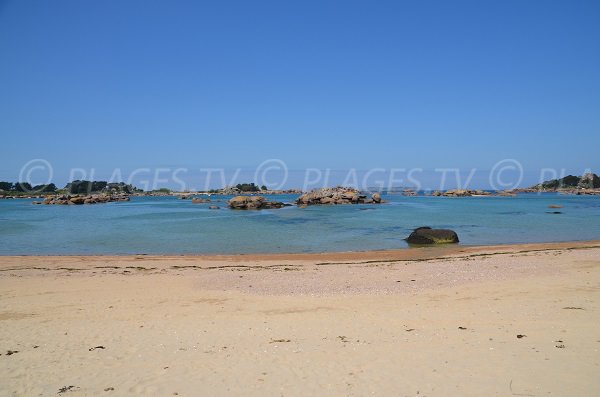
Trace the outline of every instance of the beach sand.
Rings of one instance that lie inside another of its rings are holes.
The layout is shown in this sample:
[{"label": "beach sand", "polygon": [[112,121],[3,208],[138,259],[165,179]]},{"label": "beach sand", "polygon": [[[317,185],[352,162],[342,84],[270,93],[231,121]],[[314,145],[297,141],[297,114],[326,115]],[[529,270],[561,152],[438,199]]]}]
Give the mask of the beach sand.
[{"label": "beach sand", "polygon": [[451,247],[356,253],[289,255],[182,256],[0,257],[0,396],[119,396],[130,395],[165,396],[307,396],[595,396],[600,395],[600,241],[487,247]]}]

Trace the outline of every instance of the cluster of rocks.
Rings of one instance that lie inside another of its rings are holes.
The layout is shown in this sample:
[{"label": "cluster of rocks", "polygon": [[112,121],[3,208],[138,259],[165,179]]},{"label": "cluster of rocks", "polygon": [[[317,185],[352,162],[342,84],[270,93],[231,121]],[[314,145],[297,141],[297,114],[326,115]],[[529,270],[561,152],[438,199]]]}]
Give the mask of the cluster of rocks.
[{"label": "cluster of rocks", "polygon": [[281,208],[287,206],[291,205],[286,203],[280,202],[270,201],[266,200],[263,196],[235,196],[228,201],[228,206],[232,209],[248,210],[255,209],[272,209]]},{"label": "cluster of rocks", "polygon": [[419,227],[410,234],[406,240],[409,244],[424,245],[435,244],[439,244],[458,243],[459,239],[457,234],[455,231],[447,229],[433,229],[430,227]]},{"label": "cluster of rocks", "polygon": [[211,191],[211,193],[223,195],[238,195],[246,193],[258,193],[266,195],[271,195],[294,194],[299,194],[302,192],[296,189],[278,190],[262,189],[254,191],[248,190],[243,190],[236,186],[229,186],[224,188]]},{"label": "cluster of rocks", "polygon": [[579,190],[571,191],[567,192],[567,194],[582,195],[600,195],[600,189],[581,189]]},{"label": "cluster of rocks", "polygon": [[454,189],[441,192],[443,191],[432,191],[431,196],[442,197],[462,197],[485,196],[500,196],[511,197],[517,195],[511,191],[501,191],[493,192],[482,190],[455,189]]},{"label": "cluster of rocks", "polygon": [[197,204],[206,203],[210,203],[211,201],[211,199],[207,198],[197,198],[195,197],[191,199],[192,203]]},{"label": "cluster of rocks", "polygon": [[365,195],[354,189],[339,187],[333,188],[325,188],[315,189],[302,195],[296,200],[296,204],[300,206],[315,205],[349,204],[377,204],[382,203],[381,195],[379,193],[375,193],[369,198]]},{"label": "cluster of rocks", "polygon": [[129,201],[130,199],[128,195],[106,195],[103,194],[99,195],[59,195],[46,197],[43,201],[35,201],[31,204],[58,205],[74,205],[93,204],[113,202]]}]

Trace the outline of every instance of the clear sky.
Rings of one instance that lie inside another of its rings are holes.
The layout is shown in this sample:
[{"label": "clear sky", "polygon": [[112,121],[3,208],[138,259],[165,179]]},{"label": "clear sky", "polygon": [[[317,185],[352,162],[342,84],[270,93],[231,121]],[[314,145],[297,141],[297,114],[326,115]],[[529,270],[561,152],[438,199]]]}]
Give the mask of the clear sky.
[{"label": "clear sky", "polygon": [[566,168],[569,173],[580,173],[587,168],[600,168],[600,1],[206,1],[0,1],[0,129],[2,148],[0,179],[15,180],[22,165],[32,158],[43,158],[52,163],[59,182],[65,179],[68,168],[203,167],[252,167],[269,158],[283,159],[290,168],[454,167],[490,169],[497,160],[516,158],[529,170],[545,167]]}]

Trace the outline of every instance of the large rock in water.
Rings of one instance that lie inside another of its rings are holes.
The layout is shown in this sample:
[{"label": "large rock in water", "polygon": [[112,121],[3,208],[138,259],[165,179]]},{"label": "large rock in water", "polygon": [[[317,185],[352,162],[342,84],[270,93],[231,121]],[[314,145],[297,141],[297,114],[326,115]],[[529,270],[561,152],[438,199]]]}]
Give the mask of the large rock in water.
[{"label": "large rock in water", "polygon": [[437,244],[458,243],[459,239],[457,235],[453,230],[445,229],[433,229],[429,227],[421,227],[414,230],[409,236],[406,240],[410,244]]},{"label": "large rock in water", "polygon": [[255,209],[266,209],[281,208],[288,205],[281,202],[273,202],[267,201],[264,197],[260,196],[236,196],[229,200],[228,205],[231,209],[240,209],[244,210]]},{"label": "large rock in water", "polygon": [[367,199],[367,196],[362,194],[357,190],[353,188],[339,186],[334,188],[325,188],[315,189],[302,195],[296,200],[296,204],[300,206],[315,205],[353,204],[378,204],[383,202],[379,193],[374,193],[371,199]]}]

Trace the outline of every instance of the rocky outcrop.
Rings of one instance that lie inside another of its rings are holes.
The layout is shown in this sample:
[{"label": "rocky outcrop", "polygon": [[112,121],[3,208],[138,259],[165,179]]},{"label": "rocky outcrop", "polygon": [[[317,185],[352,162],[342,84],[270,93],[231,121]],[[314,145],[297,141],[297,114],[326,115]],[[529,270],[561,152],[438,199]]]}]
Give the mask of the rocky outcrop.
[{"label": "rocky outcrop", "polygon": [[494,193],[489,191],[481,190],[459,189],[450,189],[452,190],[442,191],[436,190],[431,193],[431,196],[442,197],[469,197],[492,196],[514,196],[515,194],[511,192],[503,191],[496,192]]},{"label": "rocky outcrop", "polygon": [[236,196],[228,201],[229,208],[234,209],[242,210],[265,209],[273,209],[280,208],[291,205],[281,202],[275,202],[266,200],[263,196]]},{"label": "rocky outcrop", "polygon": [[54,196],[47,197],[41,202],[33,202],[33,204],[56,205],[73,205],[94,204],[112,202],[128,201],[130,200],[129,196],[125,195],[86,195],[88,196],[80,195],[58,195]]},{"label": "rocky outcrop", "polygon": [[406,240],[409,244],[416,244],[420,245],[431,244],[437,244],[458,243],[459,241],[458,235],[454,231],[447,229],[433,229],[429,227],[419,227],[410,234]]},{"label": "rocky outcrop", "polygon": [[383,202],[379,193],[374,193],[369,200],[366,195],[362,194],[355,189],[339,187],[335,188],[323,188],[313,190],[302,195],[296,200],[296,204],[300,206],[315,205],[349,204],[378,204]]},{"label": "rocky outcrop", "polygon": [[[586,189],[600,189],[600,178],[595,174],[589,172],[584,174],[580,177],[572,175],[568,175],[562,178],[549,180],[533,186],[529,189],[536,191],[564,191],[575,195],[577,190]],[[587,192],[582,194],[588,194]]]},{"label": "rocky outcrop", "polygon": [[[238,195],[246,193],[252,193],[253,191],[246,191],[239,189],[245,185],[250,185],[248,184],[243,184],[235,186],[229,186],[221,189],[211,190],[210,193],[218,194],[223,195]],[[296,189],[278,190],[266,190],[261,188],[261,189],[255,191],[256,192],[265,195],[293,194],[301,194],[302,192]]]},{"label": "rocky outcrop", "polygon": [[516,196],[516,192],[512,190],[503,190],[505,191],[500,191],[496,193],[496,196],[505,197],[514,197]]},{"label": "rocky outcrop", "polygon": [[582,176],[577,185],[578,188],[583,189],[593,189],[600,188],[600,178],[596,175],[592,173],[587,173]]},{"label": "rocky outcrop", "polygon": [[192,198],[191,202],[195,204],[206,203],[210,203],[211,201],[210,199],[206,198],[207,199],[201,198],[194,198],[196,197]]}]

